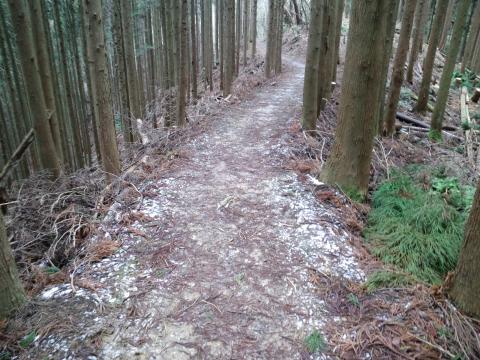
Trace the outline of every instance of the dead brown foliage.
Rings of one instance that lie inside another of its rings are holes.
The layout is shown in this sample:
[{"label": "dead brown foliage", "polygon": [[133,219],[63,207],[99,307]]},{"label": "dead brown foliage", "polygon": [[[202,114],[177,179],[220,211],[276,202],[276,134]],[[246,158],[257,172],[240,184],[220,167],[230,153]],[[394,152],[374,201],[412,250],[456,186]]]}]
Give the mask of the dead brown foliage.
[{"label": "dead brown foliage", "polygon": [[310,273],[310,281],[316,286],[320,296],[325,299],[329,310],[337,320],[328,323],[326,331],[331,353],[343,359],[359,359],[363,358],[382,359],[449,359],[457,357],[472,359],[480,357],[480,322],[467,317],[459,312],[445,297],[422,285],[401,289],[385,289],[369,293],[362,287],[347,280],[328,276],[312,269]]}]

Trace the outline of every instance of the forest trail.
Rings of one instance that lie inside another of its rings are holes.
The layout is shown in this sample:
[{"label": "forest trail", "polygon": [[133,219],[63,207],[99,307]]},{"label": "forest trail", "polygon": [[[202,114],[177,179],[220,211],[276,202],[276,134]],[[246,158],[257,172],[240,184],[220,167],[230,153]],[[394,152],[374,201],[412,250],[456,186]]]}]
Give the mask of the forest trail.
[{"label": "forest trail", "polygon": [[[99,315],[99,310],[86,312],[78,325],[84,339],[101,333],[97,358],[108,359],[296,359],[313,358],[305,349],[305,338],[324,324],[333,320],[310,280],[310,271],[321,271],[360,280],[363,276],[357,265],[345,233],[335,225],[341,222],[317,201],[312,193],[293,171],[286,169],[289,151],[288,139],[294,113],[301,103],[304,65],[288,59],[288,70],[271,86],[264,87],[248,100],[225,108],[225,113],[215,119],[209,129],[184,147],[185,160],[157,182],[144,184],[139,190],[146,194],[138,213],[155,219],[144,223],[136,221],[132,226],[147,236],[140,237],[119,229],[103,229],[123,240],[122,249],[113,257],[103,260],[81,275],[104,285],[93,297],[83,289],[76,294],[112,310]],[[79,339],[67,341],[70,354],[85,355],[85,342]],[[47,290],[43,297],[64,296]],[[115,212],[115,206],[111,213],[118,221],[124,214]],[[50,335],[51,344],[55,335]]]}]

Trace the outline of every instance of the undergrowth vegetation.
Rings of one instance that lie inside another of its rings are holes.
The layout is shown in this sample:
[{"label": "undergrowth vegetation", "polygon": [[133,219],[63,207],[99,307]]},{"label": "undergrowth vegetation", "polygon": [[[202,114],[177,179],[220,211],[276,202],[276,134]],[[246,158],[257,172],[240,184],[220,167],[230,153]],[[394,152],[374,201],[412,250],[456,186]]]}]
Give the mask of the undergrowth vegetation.
[{"label": "undergrowth vegetation", "polygon": [[464,225],[473,201],[474,187],[460,184],[457,178],[447,177],[443,169],[434,169],[418,166],[411,166],[393,174],[391,178],[383,183],[373,195],[372,206],[364,236],[371,249],[372,253],[385,263],[394,267],[398,271],[382,271],[373,274],[367,283],[368,290],[388,286],[397,287],[419,281],[431,284],[440,284],[447,273],[455,269],[463,239]]}]

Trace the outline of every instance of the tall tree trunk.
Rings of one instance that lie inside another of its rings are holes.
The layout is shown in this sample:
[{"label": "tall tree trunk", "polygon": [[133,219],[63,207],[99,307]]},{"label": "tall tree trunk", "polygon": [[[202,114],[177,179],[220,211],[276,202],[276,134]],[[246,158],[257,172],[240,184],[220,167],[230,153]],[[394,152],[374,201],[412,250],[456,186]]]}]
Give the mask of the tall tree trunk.
[{"label": "tall tree trunk", "polygon": [[463,33],[470,1],[468,0],[459,0],[459,4],[458,4],[455,23],[453,29],[448,53],[443,70],[439,86],[436,102],[432,116],[431,125],[431,138],[436,139],[441,138],[443,118],[448,98],[451,81],[461,43],[461,38]]},{"label": "tall tree trunk", "polygon": [[235,16],[236,14],[235,26],[236,24],[235,33],[235,76],[238,76],[239,72],[240,62],[240,56],[241,34],[242,25],[241,21],[242,17],[241,6],[241,2],[242,1],[238,0],[236,2],[236,11]]},{"label": "tall tree trunk", "polygon": [[332,73],[332,81],[336,83],[337,71],[337,65],[340,64],[340,58],[339,54],[340,48],[340,44],[342,29],[342,25],[344,9],[345,0],[338,0],[336,5],[335,36],[335,53],[333,65],[334,67]]},{"label": "tall tree trunk", "polygon": [[56,151],[55,145],[50,127],[48,110],[45,101],[37,59],[35,50],[31,24],[26,7],[22,1],[14,0],[9,0],[10,9],[16,36],[17,43],[20,55],[22,67],[29,99],[30,107],[34,121],[34,125],[38,141],[41,162],[44,169],[52,171],[55,177],[59,176],[62,171],[61,163]]},{"label": "tall tree trunk", "polygon": [[379,109],[378,116],[376,120],[377,126],[377,132],[381,137],[383,130],[383,125],[385,110],[385,101],[387,85],[387,78],[390,62],[392,56],[393,48],[394,37],[396,26],[398,12],[398,8],[400,4],[400,0],[392,0],[392,7],[388,11],[386,18],[386,31],[384,40],[385,46],[385,55],[383,59],[381,80],[382,82],[381,86],[379,89]]},{"label": "tall tree trunk", "polygon": [[475,49],[475,45],[479,37],[480,31],[480,3],[477,2],[477,4],[473,14],[472,21],[469,34],[466,42],[464,55],[462,63],[462,72],[465,72],[466,68],[471,68],[472,58]]},{"label": "tall tree trunk", "polygon": [[302,18],[300,13],[299,8],[297,1],[298,0],[291,0],[292,5],[293,5],[295,16],[296,21],[296,25],[302,25],[303,23]]},{"label": "tall tree trunk", "polygon": [[[187,87],[188,77],[188,7],[188,0],[181,0],[180,9],[180,21],[179,46],[180,50],[179,55],[179,81],[177,93],[177,113],[176,117],[178,126],[185,126],[186,116],[185,110],[186,108]],[[211,14],[211,5],[209,10]]]},{"label": "tall tree trunk", "polygon": [[265,74],[267,78],[270,78],[275,65],[275,60],[276,30],[276,2],[279,0],[268,0],[268,18],[267,41],[267,45],[265,63]]},{"label": "tall tree trunk", "polygon": [[447,41],[448,35],[449,32],[451,27],[455,4],[457,0],[450,0],[448,5],[444,23],[442,29],[442,31],[439,43],[439,47],[442,51],[444,49]]},{"label": "tall tree trunk", "polygon": [[213,43],[212,20],[212,0],[203,0],[204,8],[204,22],[203,47],[204,51],[203,58],[205,70],[206,79],[210,89],[212,91],[214,86],[213,81]]},{"label": "tall tree trunk", "polygon": [[406,79],[409,83],[413,83],[413,77],[414,67],[416,63],[418,55],[421,38],[421,34],[422,34],[424,30],[422,27],[422,20],[425,9],[425,4],[428,0],[417,0],[416,11],[414,23],[414,27],[412,37],[412,45],[410,51],[407,72]]},{"label": "tall tree trunk", "polygon": [[312,0],[311,7],[309,30],[307,49],[305,70],[303,94],[303,111],[302,126],[304,130],[311,131],[315,130],[316,126],[317,112],[317,93],[318,87],[317,82],[319,78],[319,63],[321,52],[322,27],[323,11],[322,0]]},{"label": "tall tree trunk", "polygon": [[276,41],[275,48],[275,65],[274,69],[276,75],[280,74],[282,70],[282,51],[283,33],[284,3],[285,0],[278,0],[277,4],[276,17],[277,17],[276,22],[276,36],[275,43]]},{"label": "tall tree trunk", "polygon": [[47,33],[44,22],[41,0],[34,0],[30,2],[32,18],[32,24],[35,29],[34,33],[39,67],[42,81],[42,87],[44,92],[46,105],[50,114],[50,118],[49,122],[55,146],[59,158],[63,163],[63,153],[60,130],[59,125],[58,112],[56,108],[55,95],[51,72],[51,62],[46,35]]},{"label": "tall tree trunk", "polygon": [[470,213],[469,219],[466,224],[464,241],[455,273],[453,279],[452,285],[448,292],[450,296],[462,310],[476,317],[480,317],[480,284],[480,260],[479,262],[480,254],[480,182],[479,182]]},{"label": "tall tree trunk", "polygon": [[[133,12],[131,0],[121,0],[121,13],[122,29],[124,49],[126,77],[129,101],[129,112],[128,116],[135,118],[141,117],[142,111],[140,101],[137,76],[136,71],[135,46],[134,43]],[[130,135],[130,139],[132,140],[132,135]]]},{"label": "tall tree trunk", "polygon": [[87,42],[94,56],[95,75],[93,85],[96,89],[96,99],[99,116],[99,133],[103,167],[107,175],[107,180],[111,180],[111,175],[119,175],[120,169],[119,153],[118,153],[114,123],[112,99],[110,81],[108,73],[105,45],[103,23],[102,4],[101,0],[85,0],[85,10],[87,14],[89,28]]},{"label": "tall tree trunk", "polygon": [[329,31],[331,27],[330,23],[331,19],[331,8],[333,0],[323,0],[322,4],[323,8],[322,13],[322,32],[320,44],[321,50],[321,54],[319,58],[317,88],[317,112],[316,116],[318,117],[324,107],[326,102],[325,98],[328,92],[327,87],[330,87],[331,78],[330,75],[330,69],[328,69],[328,65],[330,62],[329,58],[331,54],[329,50]]},{"label": "tall tree trunk", "polygon": [[251,44],[251,54],[252,59],[255,59],[256,55],[257,33],[257,14],[258,0],[252,0],[252,6],[251,10],[252,12],[251,21],[250,26],[251,24],[251,32],[250,36],[251,36],[250,40]]},{"label": "tall tree trunk", "polygon": [[244,0],[243,9],[243,66],[246,67],[247,65],[247,59],[249,31],[249,16],[250,4],[250,0]]},{"label": "tall tree trunk", "polygon": [[385,13],[395,5],[392,0],[380,0],[376,1],[353,1],[352,6],[342,89],[335,140],[330,156],[320,177],[327,183],[340,186],[352,196],[363,197],[367,194],[368,187],[373,141],[376,131],[376,124],[375,119],[379,108],[378,93],[381,82],[384,45],[387,28]]},{"label": "tall tree trunk", "polygon": [[115,56],[114,65],[116,68],[117,78],[120,95],[120,113],[123,132],[125,142],[132,142],[134,141],[132,129],[130,104],[129,99],[129,90],[127,78],[127,66],[126,68],[124,37],[122,26],[122,0],[113,0],[113,17],[112,24],[114,48],[114,52]]},{"label": "tall tree trunk", "polygon": [[155,73],[154,69],[155,59],[153,39],[152,16],[152,9],[147,7],[145,17],[145,34],[146,56],[147,70],[146,74],[147,78],[147,84],[148,102],[153,102],[156,97],[156,86]]},{"label": "tall tree trunk", "polygon": [[198,86],[197,82],[198,74],[198,69],[197,46],[197,33],[196,4],[196,0],[190,0],[191,12],[190,24],[191,26],[190,32],[191,36],[191,68],[192,70],[191,75],[192,93],[192,97],[194,101],[198,98]]},{"label": "tall tree trunk", "polygon": [[397,50],[394,62],[387,106],[387,110],[384,121],[385,125],[385,130],[387,135],[393,135],[395,128],[395,122],[397,109],[404,76],[404,72],[405,62],[408,54],[410,38],[416,4],[417,0],[406,0],[400,35],[398,42]]},{"label": "tall tree trunk", "polygon": [[0,319],[4,319],[14,310],[21,306],[25,301],[25,294],[20,280],[18,274],[14,258],[9,244],[2,212],[0,210]]},{"label": "tall tree trunk", "polygon": [[417,102],[415,110],[419,112],[424,112],[427,110],[429,93],[430,91],[430,86],[433,70],[434,62],[443,24],[445,19],[444,19],[449,0],[437,0],[437,6],[429,39],[429,43],[423,66],[423,73]]},{"label": "tall tree trunk", "polygon": [[235,58],[234,56],[235,52],[235,0],[225,0],[224,15],[225,20],[224,23],[224,57],[225,61],[224,74],[224,88],[223,90],[224,96],[228,96],[231,92],[232,85],[234,76]]},{"label": "tall tree trunk", "polygon": [[84,163],[82,147],[78,124],[79,120],[76,111],[73,90],[72,78],[70,74],[69,67],[68,44],[68,40],[65,31],[65,25],[63,20],[62,22],[61,2],[54,2],[53,7],[55,20],[54,23],[58,37],[60,53],[60,60],[61,72],[63,76],[63,82],[66,99],[66,112],[69,117],[66,118],[68,125],[66,126],[72,140],[70,147],[75,161],[74,168],[78,169],[83,167]]}]

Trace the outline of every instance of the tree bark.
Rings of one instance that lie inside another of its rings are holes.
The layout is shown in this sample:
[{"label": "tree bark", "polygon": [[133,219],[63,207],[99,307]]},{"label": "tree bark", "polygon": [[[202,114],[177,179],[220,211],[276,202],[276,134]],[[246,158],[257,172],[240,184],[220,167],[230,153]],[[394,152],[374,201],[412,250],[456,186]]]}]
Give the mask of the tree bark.
[{"label": "tree bark", "polygon": [[458,53],[460,48],[462,35],[470,2],[469,0],[459,0],[456,16],[456,20],[453,29],[449,49],[439,86],[439,90],[431,120],[432,126],[431,137],[434,139],[441,138],[441,132],[444,114],[447,102],[452,77]]},{"label": "tree bark", "polygon": [[3,215],[0,210],[0,319],[4,319],[14,310],[21,306],[25,301],[25,295],[18,273],[13,255],[8,240]]},{"label": "tree bark", "polygon": [[410,38],[416,4],[416,0],[406,0],[401,29],[397,49],[394,61],[387,105],[387,110],[384,121],[386,134],[390,136],[395,132],[395,115],[397,111],[398,104],[402,83],[403,83],[405,62],[408,54]]},{"label": "tree bark", "polygon": [[329,184],[341,186],[347,193],[353,196],[363,197],[367,194],[374,135],[376,131],[375,117],[379,108],[378,91],[381,84],[384,44],[384,34],[387,30],[385,13],[393,6],[392,0],[381,0],[377,1],[353,1],[352,6],[342,89],[335,140],[330,156],[321,175],[322,179]]},{"label": "tree bark", "polygon": [[479,182],[470,213],[469,219],[466,224],[464,241],[455,273],[452,282],[452,286],[449,290],[449,295],[461,309],[474,316],[480,317],[480,284],[480,261],[478,260],[480,256],[480,182]]},{"label": "tree bark", "polygon": [[439,41],[441,29],[444,22],[445,13],[448,5],[448,0],[437,0],[437,6],[429,39],[429,43],[423,66],[423,73],[417,102],[415,110],[419,112],[424,112],[427,110],[431,79],[432,77],[434,62]]}]

